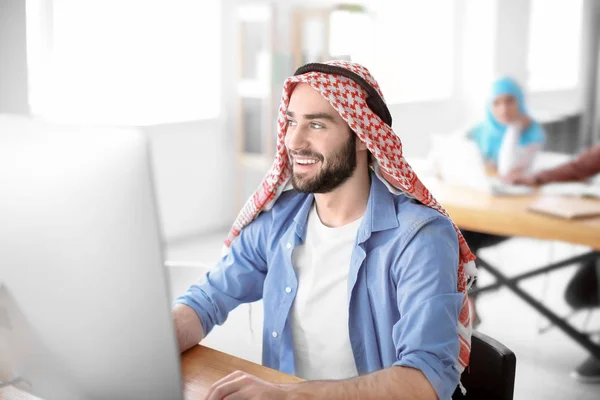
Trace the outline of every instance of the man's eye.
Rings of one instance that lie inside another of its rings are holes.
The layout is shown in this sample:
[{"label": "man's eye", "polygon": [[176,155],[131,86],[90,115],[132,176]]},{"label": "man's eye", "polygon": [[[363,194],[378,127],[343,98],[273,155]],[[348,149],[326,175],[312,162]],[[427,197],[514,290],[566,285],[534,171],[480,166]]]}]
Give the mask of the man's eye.
[{"label": "man's eye", "polygon": [[317,123],[311,123],[310,126],[312,129],[322,129],[325,127],[321,124]]},{"label": "man's eye", "polygon": [[287,121],[287,125],[290,126],[296,126],[296,122],[292,120],[288,119]]}]

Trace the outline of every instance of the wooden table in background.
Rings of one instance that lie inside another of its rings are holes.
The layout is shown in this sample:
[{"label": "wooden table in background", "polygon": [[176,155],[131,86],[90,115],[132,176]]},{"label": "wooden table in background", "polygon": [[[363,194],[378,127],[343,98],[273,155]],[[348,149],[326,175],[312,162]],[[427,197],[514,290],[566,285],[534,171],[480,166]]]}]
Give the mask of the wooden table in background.
[{"label": "wooden table in background", "polygon": [[521,236],[549,240],[553,240],[588,246],[600,252],[600,217],[565,220],[531,212],[527,210],[528,206],[542,195],[536,194],[521,196],[495,196],[469,189],[448,185],[440,181],[427,181],[428,188],[447,211],[458,226],[462,229],[507,236]]},{"label": "wooden table in background", "polygon": [[[204,346],[199,345],[187,351],[182,356],[181,365],[184,399],[189,400],[202,400],[213,383],[233,372],[239,370],[249,373],[273,383],[292,383],[303,382],[300,378],[286,374],[251,362]],[[39,399],[13,387],[0,388],[0,400],[32,400]]]}]

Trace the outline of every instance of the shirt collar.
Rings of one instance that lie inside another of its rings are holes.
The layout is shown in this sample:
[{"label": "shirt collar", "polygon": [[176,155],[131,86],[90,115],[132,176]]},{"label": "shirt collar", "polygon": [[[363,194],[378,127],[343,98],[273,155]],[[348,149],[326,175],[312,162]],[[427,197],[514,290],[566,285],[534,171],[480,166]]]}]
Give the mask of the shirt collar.
[{"label": "shirt collar", "polygon": [[[371,184],[369,197],[366,211],[358,234],[360,243],[364,241],[374,232],[395,228],[399,226],[394,198],[394,196],[388,189],[375,173],[371,172]],[[296,229],[296,233],[303,242],[305,240],[307,220],[314,200],[314,194],[308,194],[299,210],[294,218]]]},{"label": "shirt collar", "polygon": [[370,224],[371,232],[375,232],[399,227],[394,196],[376,174],[371,171],[371,186],[369,199],[365,216],[366,221],[365,222]]}]

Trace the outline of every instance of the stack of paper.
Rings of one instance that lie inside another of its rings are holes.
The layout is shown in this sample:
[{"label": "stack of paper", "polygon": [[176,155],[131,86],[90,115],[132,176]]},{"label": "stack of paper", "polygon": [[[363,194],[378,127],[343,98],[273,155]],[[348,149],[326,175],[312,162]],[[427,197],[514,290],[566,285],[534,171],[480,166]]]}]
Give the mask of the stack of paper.
[{"label": "stack of paper", "polygon": [[540,197],[531,204],[529,205],[528,210],[566,219],[582,218],[598,216],[600,215],[600,201],[580,198],[570,198],[551,196],[547,196],[543,197]]}]

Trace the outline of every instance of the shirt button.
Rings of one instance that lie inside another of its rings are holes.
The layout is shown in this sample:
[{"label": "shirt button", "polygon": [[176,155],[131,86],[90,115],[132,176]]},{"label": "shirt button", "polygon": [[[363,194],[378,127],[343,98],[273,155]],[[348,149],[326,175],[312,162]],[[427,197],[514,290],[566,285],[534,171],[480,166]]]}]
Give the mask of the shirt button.
[{"label": "shirt button", "polygon": [[291,287],[286,287],[285,290],[286,293],[291,293],[292,290]]},{"label": "shirt button", "polygon": [[286,247],[288,248],[286,249],[289,249],[293,246],[292,245],[291,243],[287,243]]},{"label": "shirt button", "polygon": [[274,331],[272,333],[272,337],[275,338],[277,338],[278,337],[278,333]]}]

